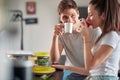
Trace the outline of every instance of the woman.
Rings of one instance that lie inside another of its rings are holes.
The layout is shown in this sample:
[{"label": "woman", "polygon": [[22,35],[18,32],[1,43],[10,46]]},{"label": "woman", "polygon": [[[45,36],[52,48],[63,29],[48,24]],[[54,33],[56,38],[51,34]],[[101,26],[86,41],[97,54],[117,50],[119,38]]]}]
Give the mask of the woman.
[{"label": "woman", "polygon": [[85,19],[82,19],[80,22],[80,27],[76,29],[76,32],[78,32],[83,36],[84,44],[84,55],[85,67],[74,67],[70,66],[54,65],[52,66],[54,67],[67,70],[70,70],[80,74],[89,73],[89,77],[88,80],[117,80],[117,76],[119,67],[120,51],[120,37],[118,33],[118,1],[116,0],[92,0],[89,2],[88,11],[88,16],[87,18],[93,27],[93,28],[97,28],[98,26],[101,28],[102,32],[101,36],[98,38],[93,47],[91,46],[90,35],[88,30],[87,25],[85,22]]}]

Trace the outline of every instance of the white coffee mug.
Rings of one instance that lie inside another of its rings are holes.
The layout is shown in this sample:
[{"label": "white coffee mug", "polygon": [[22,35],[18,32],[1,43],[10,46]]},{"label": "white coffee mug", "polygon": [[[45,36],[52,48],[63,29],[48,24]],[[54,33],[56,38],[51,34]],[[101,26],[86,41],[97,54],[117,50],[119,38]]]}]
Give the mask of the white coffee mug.
[{"label": "white coffee mug", "polygon": [[64,23],[64,29],[65,33],[72,33],[73,27],[73,23],[69,22],[68,23]]}]

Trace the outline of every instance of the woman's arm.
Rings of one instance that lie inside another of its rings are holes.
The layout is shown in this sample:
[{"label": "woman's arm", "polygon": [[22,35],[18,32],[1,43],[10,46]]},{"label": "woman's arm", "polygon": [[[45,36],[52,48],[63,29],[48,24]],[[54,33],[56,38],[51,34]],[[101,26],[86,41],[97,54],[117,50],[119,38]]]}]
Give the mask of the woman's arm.
[{"label": "woman's arm", "polygon": [[84,44],[84,57],[85,65],[85,69],[90,70],[97,67],[98,66],[102,63],[112,54],[113,49],[114,48],[108,45],[106,45],[104,44],[99,46],[99,47],[94,54],[93,54],[91,50],[92,50],[92,45],[90,40],[90,36],[89,32],[88,32],[86,27],[85,26],[84,31],[86,33],[81,33],[85,35],[83,36]]},{"label": "woman's arm", "polygon": [[108,45],[106,45],[104,44],[99,46],[99,47],[96,51],[95,53],[94,51],[94,55],[91,50],[92,49],[92,45],[90,40],[90,36],[91,34],[89,32],[87,27],[86,26],[85,20],[83,19],[82,18],[80,30],[80,34],[83,36],[84,44],[84,57],[85,65],[85,69],[89,71],[90,70],[97,67],[98,66],[102,63],[112,54],[113,49],[114,48]]},{"label": "woman's arm", "polygon": [[74,66],[70,66],[58,65],[52,65],[53,67],[58,68],[64,70],[70,70],[75,73],[86,75],[90,74],[89,73],[89,71],[84,68],[76,67],[77,66],[72,67]]},{"label": "woman's arm", "polygon": [[111,46],[106,45],[102,45],[98,48],[94,54],[93,56],[93,52],[92,54],[90,47],[91,49],[91,46],[89,42],[87,43],[84,42],[84,50],[85,54],[84,52],[85,61],[85,65],[88,70],[95,68],[105,61],[112,53],[113,49]]}]

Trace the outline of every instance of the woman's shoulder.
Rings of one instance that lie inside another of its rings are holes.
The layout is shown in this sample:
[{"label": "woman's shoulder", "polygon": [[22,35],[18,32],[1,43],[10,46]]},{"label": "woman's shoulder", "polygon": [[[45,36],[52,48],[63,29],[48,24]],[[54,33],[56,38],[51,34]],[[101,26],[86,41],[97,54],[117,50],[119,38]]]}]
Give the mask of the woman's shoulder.
[{"label": "woman's shoulder", "polygon": [[119,34],[115,31],[112,31],[108,33],[104,36],[103,36],[102,40],[102,44],[106,44],[113,47],[114,48],[115,48],[120,40],[120,38]]},{"label": "woman's shoulder", "polygon": [[119,33],[115,31],[112,31],[108,33],[103,37],[103,39],[109,41],[107,42],[111,41],[118,42],[120,39],[120,34]]},{"label": "woman's shoulder", "polygon": [[120,38],[120,32],[114,31],[112,31],[108,33],[107,36],[112,36],[110,37],[114,36]]}]

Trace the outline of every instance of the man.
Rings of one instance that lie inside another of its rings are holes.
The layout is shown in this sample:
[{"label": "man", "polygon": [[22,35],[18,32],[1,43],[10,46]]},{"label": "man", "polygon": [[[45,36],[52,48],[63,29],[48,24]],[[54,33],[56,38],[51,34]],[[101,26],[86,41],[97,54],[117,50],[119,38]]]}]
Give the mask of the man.
[{"label": "man", "polygon": [[[56,64],[59,63],[59,60],[61,56],[61,54],[64,48],[65,51],[67,60],[66,59],[65,65],[70,66],[76,66],[80,67],[84,66],[84,61],[83,50],[84,52],[83,47],[84,47],[83,44],[83,39],[81,35],[74,30],[78,27],[79,27],[79,12],[76,4],[74,0],[61,0],[61,1],[58,6],[59,20],[60,18],[61,23],[57,24],[58,25],[55,25],[53,37],[50,53],[50,59],[52,64]],[[64,73],[63,80],[84,80],[86,78],[87,74],[76,74],[76,73],[65,70]],[[95,29],[92,29],[92,27],[89,27],[89,31],[91,35],[91,42],[94,43],[95,41],[101,33],[101,30],[99,28]],[[68,23],[66,22],[72,22],[73,24],[73,29],[72,34],[68,34],[64,33],[63,27],[64,29],[64,23]]]}]

